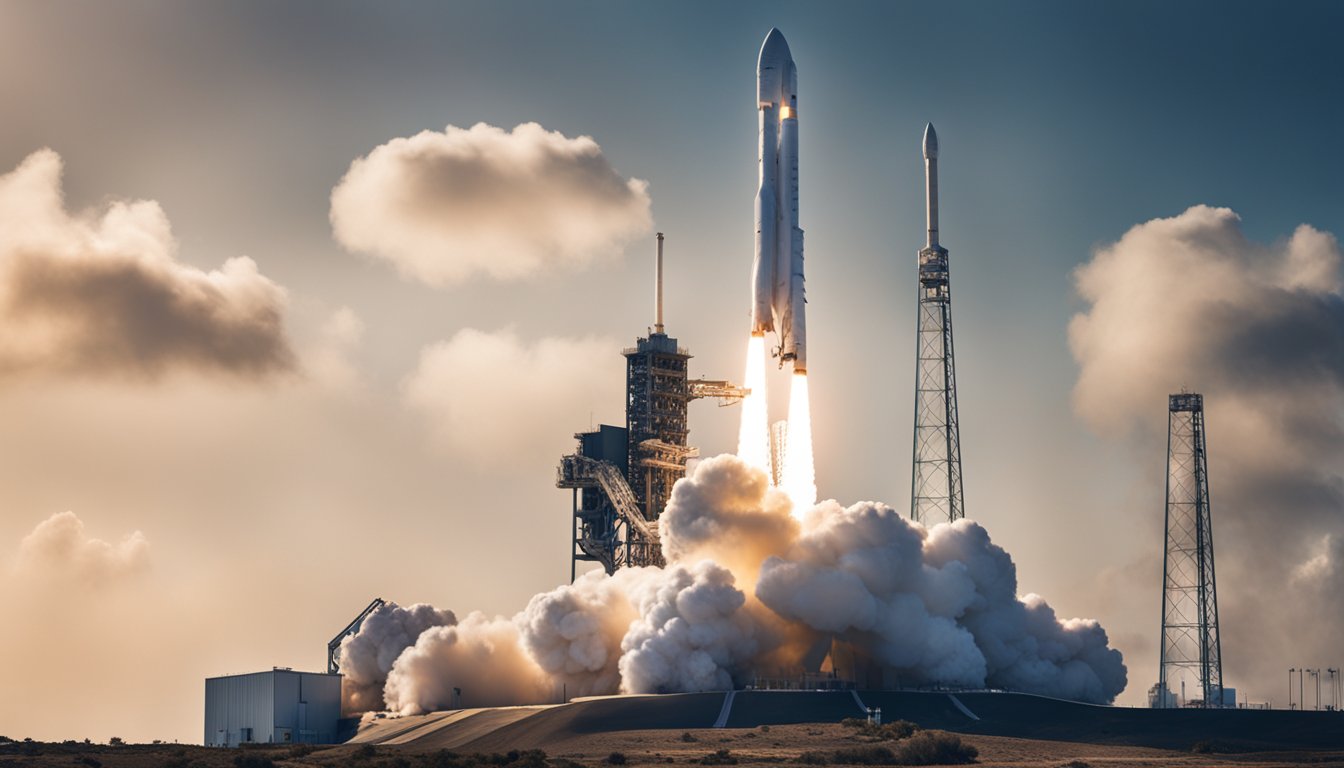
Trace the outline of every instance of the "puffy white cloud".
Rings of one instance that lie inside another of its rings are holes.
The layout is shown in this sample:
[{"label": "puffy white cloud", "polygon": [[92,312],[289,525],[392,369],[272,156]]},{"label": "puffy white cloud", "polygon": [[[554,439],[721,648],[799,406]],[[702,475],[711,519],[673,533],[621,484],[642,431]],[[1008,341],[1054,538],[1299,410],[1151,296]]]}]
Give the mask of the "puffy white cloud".
[{"label": "puffy white cloud", "polygon": [[652,229],[647,182],[620,176],[591,137],[568,138],[534,123],[522,123],[509,132],[480,122],[469,129],[448,126],[443,132],[424,131],[412,137],[394,139],[356,160],[331,194],[330,218],[336,239],[346,248],[391,262],[404,274],[434,286],[453,285],[476,275],[509,281],[557,268],[577,269],[619,255],[627,243]]},{"label": "puffy white cloud", "polygon": [[19,567],[21,572],[45,578],[76,581],[86,588],[98,588],[145,571],[149,565],[149,542],[139,530],[128,534],[115,544],[88,535],[82,520],[71,511],[51,515],[22,540],[19,550]]},{"label": "puffy white cloud", "polygon": [[75,215],[66,212],[61,189],[62,159],[50,149],[31,154],[15,170],[0,177],[0,322],[6,329],[0,340],[0,375],[27,371],[155,376],[174,368],[256,375],[291,369],[295,361],[283,327],[286,292],[259,272],[249,257],[230,258],[220,269],[205,272],[175,260],[177,247],[164,211],[153,201],[116,201],[101,210]]},{"label": "puffy white cloud", "polygon": [[608,339],[548,337],[526,344],[511,329],[492,333],[464,328],[447,341],[423,348],[417,368],[402,386],[406,404],[426,417],[439,442],[454,454],[478,466],[516,466],[520,459],[552,460],[573,447],[574,413],[594,413],[599,421],[606,415],[617,419],[623,396],[623,359],[614,351],[620,346]]}]

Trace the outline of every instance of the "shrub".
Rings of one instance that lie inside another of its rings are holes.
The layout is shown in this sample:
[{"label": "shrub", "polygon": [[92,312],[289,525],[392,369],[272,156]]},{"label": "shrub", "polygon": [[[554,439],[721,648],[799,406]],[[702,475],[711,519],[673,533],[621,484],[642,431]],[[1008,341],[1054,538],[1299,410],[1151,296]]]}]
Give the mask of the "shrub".
[{"label": "shrub", "polygon": [[896,762],[895,755],[892,750],[884,746],[877,746],[870,746],[845,748],[835,751],[832,756],[832,761],[839,764],[848,765],[890,765]]},{"label": "shrub", "polygon": [[701,765],[736,765],[740,761],[726,749],[720,749],[715,752],[702,757],[699,761]]},{"label": "shrub", "polygon": [[78,758],[77,762],[89,768],[101,768],[102,764],[99,760],[91,756],[85,755]]},{"label": "shrub", "polygon": [[878,740],[900,740],[910,736],[921,729],[918,724],[904,720],[898,720],[878,725],[863,719],[855,718],[847,718],[841,721],[842,726],[855,730],[857,736]]},{"label": "shrub", "polygon": [[365,743],[356,748],[353,752],[351,758],[359,760],[366,760],[375,757],[377,753],[376,747],[371,744]]},{"label": "shrub", "polygon": [[612,752],[605,758],[603,762],[609,765],[624,765],[628,762],[625,754],[621,752]]},{"label": "shrub", "polygon": [[1061,765],[1059,768],[1091,768],[1090,764],[1081,760],[1075,759]]},{"label": "shrub", "polygon": [[687,732],[683,732],[680,737],[680,741],[687,743],[697,742],[699,739],[691,733]]},{"label": "shrub", "polygon": [[184,754],[179,754],[170,758],[163,764],[163,768],[189,768],[191,762]]},{"label": "shrub", "polygon": [[275,765],[271,758],[264,755],[252,754],[243,753],[235,757],[233,761],[234,768],[275,768]]},{"label": "shrub", "polygon": [[121,746],[125,743],[121,737],[114,736],[109,739],[109,745],[116,746]]},{"label": "shrub", "polygon": [[764,724],[760,726],[760,731],[764,733],[770,732],[771,728],[769,724]]},{"label": "shrub", "polygon": [[304,757],[315,751],[315,747],[311,744],[307,743],[296,743],[291,745],[288,751],[289,758],[297,758]]},{"label": "shrub", "polygon": [[978,749],[963,742],[959,736],[944,732],[921,731],[902,742],[896,756],[898,764],[907,765],[934,765],[967,764],[974,762],[978,754]]},{"label": "shrub", "polygon": [[828,765],[830,762],[830,756],[828,753],[819,751],[810,751],[804,753],[799,756],[799,762],[808,765]]}]

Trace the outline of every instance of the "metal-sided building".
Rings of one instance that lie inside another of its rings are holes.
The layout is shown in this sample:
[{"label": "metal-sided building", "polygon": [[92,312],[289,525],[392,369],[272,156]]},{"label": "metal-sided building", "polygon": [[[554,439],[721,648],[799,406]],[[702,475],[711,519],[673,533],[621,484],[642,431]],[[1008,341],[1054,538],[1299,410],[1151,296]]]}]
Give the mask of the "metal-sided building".
[{"label": "metal-sided building", "polygon": [[284,667],[264,672],[208,678],[205,682],[205,716],[204,745],[232,747],[247,743],[291,743],[298,742],[328,744],[337,742],[338,723],[341,713],[341,674],[298,672]]}]

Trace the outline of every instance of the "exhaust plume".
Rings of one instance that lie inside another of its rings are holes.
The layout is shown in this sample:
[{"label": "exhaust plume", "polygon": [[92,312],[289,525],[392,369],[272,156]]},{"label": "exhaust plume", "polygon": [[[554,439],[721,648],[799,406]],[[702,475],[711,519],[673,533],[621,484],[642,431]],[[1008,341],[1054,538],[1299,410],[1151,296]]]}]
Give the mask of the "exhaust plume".
[{"label": "exhaust plume", "polygon": [[810,415],[808,381],[806,373],[795,372],[792,378],[787,434],[787,447],[785,451],[781,485],[793,503],[793,516],[801,518],[817,501]]},{"label": "exhaust plume", "polygon": [[976,687],[992,686],[1094,702],[1109,702],[1126,684],[1126,668],[1097,622],[1078,619],[1060,621],[1040,596],[1017,597],[1015,565],[979,525],[967,520],[926,529],[882,504],[867,501],[845,508],[832,500],[810,507],[800,521],[783,491],[771,488],[764,472],[732,454],[708,458],[676,486],[660,523],[666,567],[621,569],[610,577],[599,570],[536,597],[512,619],[473,614],[459,624],[428,629],[392,664],[383,693],[388,708],[408,714],[455,706],[540,703],[576,695],[721,690],[747,683],[757,674],[795,674],[820,664],[832,636],[841,650],[901,682]]}]

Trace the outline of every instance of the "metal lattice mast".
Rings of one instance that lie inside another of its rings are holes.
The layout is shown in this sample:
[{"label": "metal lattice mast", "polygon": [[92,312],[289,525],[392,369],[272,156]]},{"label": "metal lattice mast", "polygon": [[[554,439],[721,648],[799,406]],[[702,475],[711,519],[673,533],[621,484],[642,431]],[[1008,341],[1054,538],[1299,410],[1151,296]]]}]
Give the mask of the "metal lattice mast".
[{"label": "metal lattice mast", "polygon": [[926,246],[918,253],[919,277],[917,316],[916,369],[911,518],[927,525],[954,521],[964,517],[964,510],[950,297],[948,253],[938,242],[937,138],[931,123],[926,129],[924,140],[927,189],[928,235]]},{"label": "metal lattice mast", "polygon": [[1169,692],[1172,679],[1192,674],[1202,697],[1199,706],[1214,708],[1224,704],[1213,545],[1207,469],[1205,425],[1202,395],[1184,392],[1169,397],[1169,415],[1161,651],[1158,689]]}]

